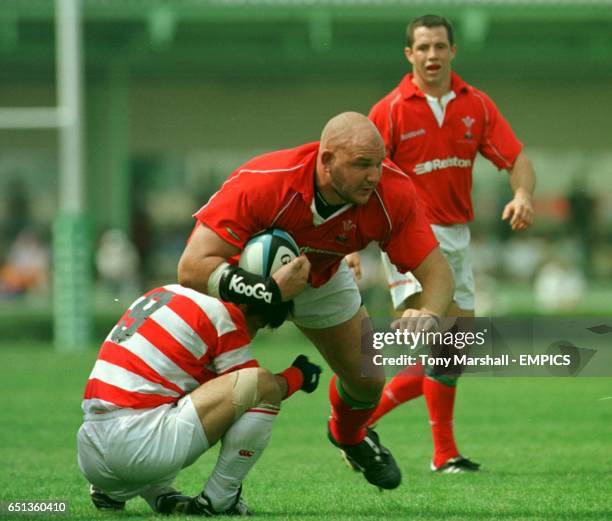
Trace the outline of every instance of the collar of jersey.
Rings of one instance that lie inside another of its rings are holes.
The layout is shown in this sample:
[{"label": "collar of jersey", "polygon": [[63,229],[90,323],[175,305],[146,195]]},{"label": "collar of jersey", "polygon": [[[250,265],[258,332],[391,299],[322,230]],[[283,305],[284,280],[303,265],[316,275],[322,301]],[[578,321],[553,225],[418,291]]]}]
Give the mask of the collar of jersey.
[{"label": "collar of jersey", "polygon": [[[399,88],[400,92],[405,99],[415,96],[425,98],[424,93],[412,82],[413,74],[409,73],[400,81]],[[468,90],[468,85],[455,73],[451,71],[451,90],[457,93],[463,92]]]}]

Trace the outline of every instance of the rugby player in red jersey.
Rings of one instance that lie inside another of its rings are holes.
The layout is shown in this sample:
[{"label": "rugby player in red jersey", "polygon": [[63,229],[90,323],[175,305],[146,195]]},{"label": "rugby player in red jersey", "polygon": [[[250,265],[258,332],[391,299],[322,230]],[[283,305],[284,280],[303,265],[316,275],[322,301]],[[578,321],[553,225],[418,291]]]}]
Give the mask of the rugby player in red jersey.
[{"label": "rugby player in red jersey", "polygon": [[[266,448],[281,401],[300,389],[310,393],[317,387],[321,370],[303,355],[299,356],[288,369],[276,375],[258,365],[251,352],[250,341],[258,329],[265,326],[276,327],[283,323],[291,307],[290,302],[268,307],[256,304],[237,306],[172,283],[150,291],[135,301],[125,313],[103,343],[86,386],[82,407],[85,417],[77,436],[79,467],[91,485],[90,492],[93,503],[99,510],[118,511],[124,509],[126,501],[137,496],[143,497],[155,512],[165,514],[222,515],[249,515],[241,495],[243,480]],[[223,442],[217,462],[202,492],[193,497],[183,495],[171,486],[180,470],[190,465],[219,440]],[[295,269],[295,262],[279,269],[279,275]]]},{"label": "rugby player in red jersey", "polygon": [[[179,263],[178,273],[181,284],[226,300],[240,303],[263,299],[276,303],[293,298],[295,307],[290,318],[321,353],[334,372],[329,391],[331,417],[328,423],[328,437],[333,444],[343,450],[348,460],[375,486],[390,489],[400,485],[401,473],[391,454],[380,442],[376,432],[365,427],[377,404],[385,381],[383,374],[362,376],[361,344],[362,328],[368,317],[355,282],[343,258],[375,240],[401,271],[411,270],[423,286],[421,307],[405,310],[401,327],[432,328],[451,302],[453,288],[452,275],[421,207],[410,179],[385,157],[384,142],[375,126],[362,114],[347,112],[332,118],[324,127],[320,141],[255,157],[232,173],[219,190],[195,215],[197,222]],[[229,262],[255,233],[272,227],[283,229],[293,237],[301,249],[303,266],[298,265],[293,273],[275,274],[267,279],[250,275]],[[253,291],[262,285],[266,291]],[[309,262],[310,272],[304,268]]]},{"label": "rugby player in red jersey", "polygon": [[[508,220],[512,230],[523,230],[529,227],[533,218],[532,196],[535,183],[535,177],[532,165],[511,128],[490,98],[486,94],[465,82],[451,70],[451,63],[456,53],[452,26],[445,18],[427,14],[414,20],[408,25],[405,55],[412,66],[412,73],[405,76],[398,86],[373,106],[369,116],[384,137],[388,157],[410,176],[423,203],[429,221],[453,272],[455,283],[454,301],[448,312],[449,317],[474,317],[474,282],[469,252],[470,232],[467,224],[473,219],[471,195],[473,165],[478,151],[499,169],[507,170],[514,195],[503,211],[501,219]],[[434,471],[452,473],[478,470],[478,465],[460,455],[455,442],[452,423],[457,376],[436,373],[434,369],[417,372],[411,367],[388,382],[378,409],[369,420],[371,424],[398,405],[424,394],[428,408],[434,443],[434,452],[431,467]],[[418,308],[422,297],[421,286],[413,276],[399,272],[391,259],[383,253],[383,263],[395,309]],[[350,266],[359,273],[358,254],[353,254],[347,259]],[[469,319],[464,318],[457,325],[465,328]]]}]

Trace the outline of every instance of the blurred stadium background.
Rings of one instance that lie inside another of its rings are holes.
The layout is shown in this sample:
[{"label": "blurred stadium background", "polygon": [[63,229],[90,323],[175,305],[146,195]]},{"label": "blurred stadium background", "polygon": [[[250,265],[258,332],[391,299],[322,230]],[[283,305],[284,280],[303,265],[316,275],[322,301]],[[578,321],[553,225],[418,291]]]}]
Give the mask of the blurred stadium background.
[{"label": "blurred stadium background", "polygon": [[[528,233],[513,235],[498,216],[509,194],[506,178],[484,160],[477,161],[475,185],[476,221],[473,227],[479,314],[538,313],[587,313],[608,311],[612,269],[612,152],[610,145],[612,66],[612,10],[610,2],[499,1],[447,2],[286,0],[199,0],[168,2],[153,0],[83,0],[82,7],[83,160],[85,185],[83,212],[89,232],[77,239],[94,282],[91,298],[95,317],[114,313],[141,288],[175,279],[176,263],[192,224],[190,214],[202,205],[231,170],[253,154],[317,139],[320,129],[330,116],[348,109],[367,112],[374,101],[396,84],[408,68],[402,54],[405,22],[428,10],[448,15],[456,26],[459,50],[454,69],[493,97],[526,145],[537,169],[536,223]],[[51,128],[14,128],[5,120],[0,126],[0,266],[0,318],[5,338],[25,333],[17,316],[37,324],[26,332],[50,337],[52,280],[51,234],[59,213],[58,130]],[[52,107],[57,105],[54,4],[51,0],[4,0],[0,5],[0,104],[3,108]],[[364,284],[372,308],[387,312],[387,300],[375,261]]]},{"label": "blurred stadium background", "polygon": [[[408,68],[402,53],[405,25],[410,18],[432,11],[449,17],[455,24],[459,51],[453,69],[493,97],[526,146],[537,170],[536,223],[527,233],[513,235],[499,217],[509,194],[506,177],[481,158],[476,164],[474,243],[478,315],[609,315],[612,271],[612,3],[604,0],[565,1],[239,0],[85,0],[81,1],[83,125],[83,198],[76,211],[68,206],[60,153],[62,136],[51,112],[23,111],[58,106],[55,3],[51,0],[0,0],[0,391],[5,398],[0,419],[1,498],[70,498],[75,519],[91,519],[93,512],[75,462],[74,434],[80,422],[80,396],[96,352],[56,353],[52,350],[55,312],[55,346],[68,350],[96,346],[140,290],[175,280],[177,262],[193,223],[191,216],[235,167],[254,154],[315,140],[328,118],[344,110],[368,111],[371,105],[396,84]],[[347,473],[323,438],[327,408],[324,388],[312,398],[296,397],[281,416],[275,441],[248,484],[255,510],[285,518],[335,519],[356,518],[466,519],[610,519],[609,491],[610,379],[466,379],[458,405],[457,430],[461,442],[492,472],[442,484],[426,470],[430,449],[424,406],[405,407],[383,425],[383,434],[403,465],[408,485],[393,495],[380,495]],[[321,359],[289,325],[273,335],[265,333],[256,342],[264,364],[280,371],[299,351]],[[365,256],[364,294],[372,314],[389,314],[389,302],[374,254]],[[178,484],[195,493],[214,457],[186,471]]]}]

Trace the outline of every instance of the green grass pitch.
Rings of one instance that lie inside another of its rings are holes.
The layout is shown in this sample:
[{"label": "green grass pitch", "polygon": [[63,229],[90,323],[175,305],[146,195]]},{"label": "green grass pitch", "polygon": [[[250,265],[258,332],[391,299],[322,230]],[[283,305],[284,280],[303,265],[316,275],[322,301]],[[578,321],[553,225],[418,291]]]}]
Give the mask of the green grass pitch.
[{"label": "green grass pitch", "polygon": [[[312,396],[300,393],[283,405],[269,448],[244,484],[244,496],[254,513],[264,519],[321,520],[348,519],[467,520],[483,519],[518,520],[548,519],[553,520],[612,520],[612,380],[600,378],[554,379],[464,378],[460,385],[455,424],[460,448],[484,466],[482,472],[474,475],[432,475],[428,469],[431,447],[426,411],[422,398],[393,412],[378,425],[383,442],[392,450],[403,472],[403,483],[397,490],[381,493],[343,465],[337,451],[325,439],[325,424],[328,413],[326,386],[331,372],[327,369],[320,389]],[[124,514],[112,515],[97,513],[89,501],[86,484],[76,467],[75,434],[81,420],[80,405],[82,389],[95,357],[94,349],[82,354],[56,354],[47,344],[0,345],[0,387],[3,393],[0,420],[0,500],[37,499],[67,499],[70,503],[69,519],[144,519],[153,516],[141,499],[130,501]],[[264,332],[257,341],[255,351],[262,364],[277,372],[286,367],[300,351],[320,361],[318,353],[287,326],[274,335]],[[185,493],[196,494],[213,466],[217,451],[213,450],[179,475],[176,484]]]}]

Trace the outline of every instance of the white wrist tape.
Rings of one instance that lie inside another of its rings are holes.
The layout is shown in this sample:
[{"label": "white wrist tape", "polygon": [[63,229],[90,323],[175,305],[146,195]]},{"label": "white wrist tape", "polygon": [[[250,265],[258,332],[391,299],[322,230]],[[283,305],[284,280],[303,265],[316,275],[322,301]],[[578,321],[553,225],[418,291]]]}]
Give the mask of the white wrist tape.
[{"label": "white wrist tape", "polygon": [[227,262],[222,262],[210,275],[208,280],[208,284],[207,286],[209,295],[216,298],[220,298],[219,287],[223,272],[231,265]]}]

